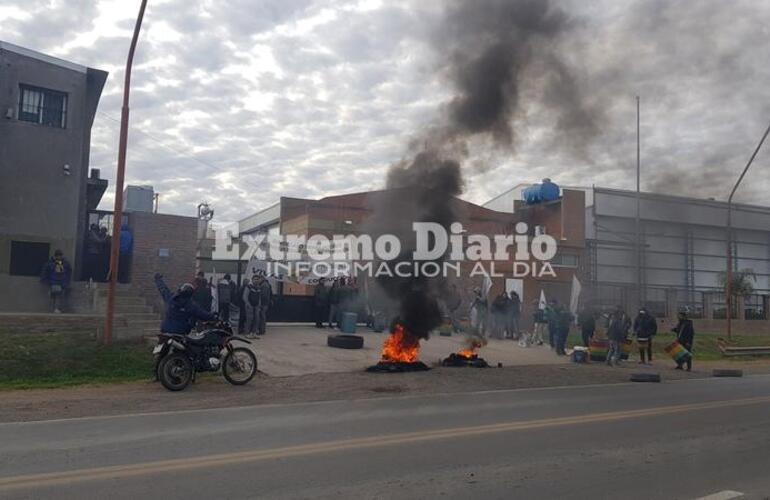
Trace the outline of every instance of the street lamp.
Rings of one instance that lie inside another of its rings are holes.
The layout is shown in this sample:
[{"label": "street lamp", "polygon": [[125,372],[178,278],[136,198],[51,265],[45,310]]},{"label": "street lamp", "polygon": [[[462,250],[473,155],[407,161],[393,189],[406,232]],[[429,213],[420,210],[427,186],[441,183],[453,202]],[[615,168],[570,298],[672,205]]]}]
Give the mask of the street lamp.
[{"label": "street lamp", "polygon": [[108,290],[108,298],[103,339],[105,344],[111,344],[112,340],[115,300],[119,259],[120,233],[123,211],[123,195],[129,116],[129,100],[131,72],[135,50],[146,6],[148,0],[142,0],[136,22],[126,64],[120,129],[117,171],[115,189],[115,198],[113,218],[113,226],[110,257],[110,278]]},{"label": "street lamp", "polygon": [[732,238],[732,201],[735,193],[763,144],[770,131],[770,125],[769,125],[732,190],[728,198],[727,229],[727,256],[726,289],[727,327],[727,333],[728,339],[732,339],[732,312],[733,306],[732,293],[733,289],[732,284],[733,279]]}]

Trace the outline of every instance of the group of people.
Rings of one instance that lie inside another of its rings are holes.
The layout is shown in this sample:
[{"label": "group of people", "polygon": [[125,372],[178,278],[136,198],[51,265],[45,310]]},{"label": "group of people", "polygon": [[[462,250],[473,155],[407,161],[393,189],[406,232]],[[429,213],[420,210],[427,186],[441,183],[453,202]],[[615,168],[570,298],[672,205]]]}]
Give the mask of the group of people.
[{"label": "group of people", "polygon": [[[112,240],[107,227],[93,222],[89,227],[85,242],[84,273],[84,279],[102,282],[109,280],[110,255]],[[133,251],[133,235],[129,226],[124,224],[121,228],[120,235],[119,248],[118,282],[125,283],[129,282],[131,259]]]},{"label": "group of people", "polygon": [[214,290],[216,290],[216,309],[221,320],[230,322],[233,305],[240,312],[238,320],[238,331],[251,338],[266,334],[266,325],[267,313],[272,301],[273,292],[269,281],[261,274],[255,274],[239,288],[237,283],[233,281],[230,274],[226,274],[214,285],[211,279],[207,280],[203,272],[198,272],[191,285],[192,292],[190,298],[202,311],[211,312],[214,308]]},{"label": "group of people", "polygon": [[[485,295],[481,292],[480,288],[475,288],[473,295],[473,299],[470,306],[471,325],[475,333],[481,335],[489,335],[494,338],[519,340],[520,336],[521,299],[516,291],[507,292],[503,291],[495,297],[490,306]],[[456,310],[460,308],[458,302]]]},{"label": "group of people", "polygon": [[[632,334],[635,339],[639,354],[639,364],[648,365],[652,363],[653,357],[653,344],[654,338],[658,332],[658,322],[646,307],[641,307],[633,322],[621,306],[617,306],[614,311],[606,315],[607,325],[607,337],[609,346],[606,363],[611,366],[617,366],[622,358],[623,346]],[[678,316],[678,323],[671,329],[677,336],[677,340],[687,351],[692,352],[694,337],[693,322],[689,319],[686,311],[679,311]],[[589,347],[596,329],[597,312],[589,306],[585,306],[578,315],[578,321],[584,346]],[[677,363],[676,369],[682,370],[685,363],[689,372],[692,368],[692,355]]]},{"label": "group of people", "polygon": [[[326,322],[329,328],[339,327],[344,313],[349,312],[358,313],[361,309],[362,298],[356,278],[340,276],[329,280],[320,277],[315,287],[313,300],[315,323],[316,328],[324,328]],[[331,286],[327,285],[330,280]]]}]

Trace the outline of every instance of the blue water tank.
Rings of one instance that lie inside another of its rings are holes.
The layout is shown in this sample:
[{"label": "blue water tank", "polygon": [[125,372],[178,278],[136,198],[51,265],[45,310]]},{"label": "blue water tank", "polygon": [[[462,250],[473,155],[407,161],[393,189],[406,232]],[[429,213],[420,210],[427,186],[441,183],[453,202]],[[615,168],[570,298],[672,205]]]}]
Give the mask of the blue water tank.
[{"label": "blue water tank", "polygon": [[350,312],[346,312],[342,314],[340,329],[343,333],[350,334],[355,333],[356,331],[357,314]]},{"label": "blue water tank", "polygon": [[541,184],[535,184],[522,190],[522,200],[528,204],[534,204],[558,200],[560,197],[560,189],[558,185],[550,181],[550,179],[544,179]]}]

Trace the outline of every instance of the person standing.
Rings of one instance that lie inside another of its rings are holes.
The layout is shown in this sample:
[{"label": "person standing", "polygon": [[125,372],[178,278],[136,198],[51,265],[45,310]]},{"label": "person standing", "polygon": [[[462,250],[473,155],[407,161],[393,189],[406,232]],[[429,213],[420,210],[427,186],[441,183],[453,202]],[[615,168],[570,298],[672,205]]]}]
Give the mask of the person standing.
[{"label": "person standing", "polygon": [[556,353],[558,356],[562,356],[566,355],[565,347],[571,325],[574,319],[574,317],[568,309],[560,307],[558,313],[558,319],[556,343]]},{"label": "person standing", "polygon": [[329,289],[328,299],[329,305],[328,322],[329,328],[334,328],[336,324],[339,327],[339,311],[341,295],[340,294],[340,283],[339,279],[334,279],[330,291]]},{"label": "person standing", "polygon": [[544,313],[547,324],[549,341],[550,349],[555,350],[556,348],[556,341],[558,334],[558,327],[560,307],[558,303],[555,299],[552,299],[546,307]]},{"label": "person standing", "polygon": [[123,283],[129,283],[130,279],[130,271],[133,246],[133,235],[128,225],[125,224],[121,226],[119,246],[118,282]]},{"label": "person standing", "polygon": [[60,249],[56,249],[54,254],[44,266],[41,272],[41,282],[45,284],[49,287],[49,294],[51,301],[51,308],[54,313],[61,313],[63,308],[62,304],[65,295],[70,285],[72,271],[70,263],[64,258],[63,253]]},{"label": "person standing", "polygon": [[583,307],[578,315],[578,323],[581,328],[581,334],[584,347],[590,347],[590,342],[595,332],[596,324],[596,318],[595,311],[587,305]]},{"label": "person standing", "polygon": [[257,314],[257,335],[262,336],[266,334],[266,322],[267,314],[272,298],[272,289],[270,284],[263,275],[257,275],[257,286],[258,293]]},{"label": "person standing", "polygon": [[682,366],[686,361],[688,373],[692,368],[692,354],[694,339],[694,327],[692,322],[688,317],[686,311],[680,311],[678,315],[678,324],[671,330],[677,334],[677,341],[686,349],[690,352],[690,354],[685,361],[678,362],[675,369],[680,370],[684,369]]},{"label": "person standing", "polygon": [[229,323],[230,319],[230,308],[231,304],[235,299],[237,292],[236,284],[231,280],[231,276],[228,272],[217,284],[217,292],[219,316],[221,320]]},{"label": "person standing", "polygon": [[520,327],[521,303],[521,299],[516,291],[511,291],[510,294],[509,310],[508,315],[508,326],[507,324],[508,333],[507,337],[515,340],[519,338]]},{"label": "person standing", "polygon": [[506,292],[502,291],[494,300],[491,307],[492,319],[492,337],[500,339],[507,337],[508,310],[510,301]]},{"label": "person standing", "polygon": [[607,334],[609,341],[609,350],[607,358],[607,364],[611,366],[619,364],[622,354],[622,346],[626,339],[628,331],[630,327],[630,320],[620,305],[617,307],[610,317]]},{"label": "person standing", "polygon": [[244,287],[243,294],[243,299],[245,315],[244,333],[250,338],[256,337],[258,316],[258,309],[260,301],[259,295],[258,276],[254,275],[249,283]]},{"label": "person standing", "polygon": [[472,320],[472,325],[474,332],[484,337],[487,326],[487,322],[488,302],[486,297],[482,295],[480,288],[474,288],[474,299],[471,305],[470,311]]},{"label": "person standing", "polygon": [[329,290],[326,285],[325,278],[319,278],[318,282],[315,287],[314,294],[314,308],[315,324],[316,328],[324,328],[323,321],[328,318],[329,300]]},{"label": "person standing", "polygon": [[535,300],[533,303],[533,311],[532,315],[533,323],[533,331],[530,342],[539,346],[544,344],[543,338],[544,333],[547,328],[548,322],[545,315],[545,310],[540,308],[539,301]]},{"label": "person standing", "polygon": [[196,276],[193,283],[194,288],[193,299],[197,305],[207,312],[211,312],[212,300],[211,286],[205,278],[203,271],[199,271]]},{"label": "person standing", "polygon": [[[642,307],[634,321],[633,330],[636,335],[640,358],[639,364],[652,364],[652,341],[654,336],[657,332],[657,323],[654,317],[650,315],[646,308]],[[647,359],[645,361],[645,353]]]}]

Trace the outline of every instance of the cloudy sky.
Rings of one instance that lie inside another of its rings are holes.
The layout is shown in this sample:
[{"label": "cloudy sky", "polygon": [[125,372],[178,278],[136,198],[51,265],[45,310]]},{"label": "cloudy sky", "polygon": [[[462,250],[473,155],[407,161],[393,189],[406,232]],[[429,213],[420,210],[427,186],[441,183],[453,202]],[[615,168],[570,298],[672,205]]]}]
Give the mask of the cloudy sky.
[{"label": "cloudy sky", "polygon": [[[213,205],[220,221],[237,219],[276,201],[279,196],[316,197],[381,188],[389,165],[405,157],[409,143],[434,124],[456,92],[441,66],[450,57],[440,42],[446,4],[441,2],[357,0],[149,0],[133,76],[128,183],[153,185],[160,194],[161,211],[192,215],[198,202],[205,199]],[[643,190],[725,199],[770,119],[770,4],[759,0],[597,1],[552,1],[568,20],[569,30],[545,41],[560,53],[589,108],[598,116],[596,133],[577,142],[559,127],[552,103],[571,99],[571,95],[548,96],[537,79],[521,75],[521,109],[514,118],[515,148],[491,152],[476,144],[465,164],[465,198],[481,204],[510,186],[548,176],[563,184],[633,188],[635,180],[635,95],[641,95]],[[0,39],[110,72],[94,127],[91,164],[111,180],[114,175],[124,62],[139,1],[131,0],[0,0]],[[768,205],[770,151],[762,153],[737,197],[743,201]],[[111,192],[102,204],[111,207]]]}]

